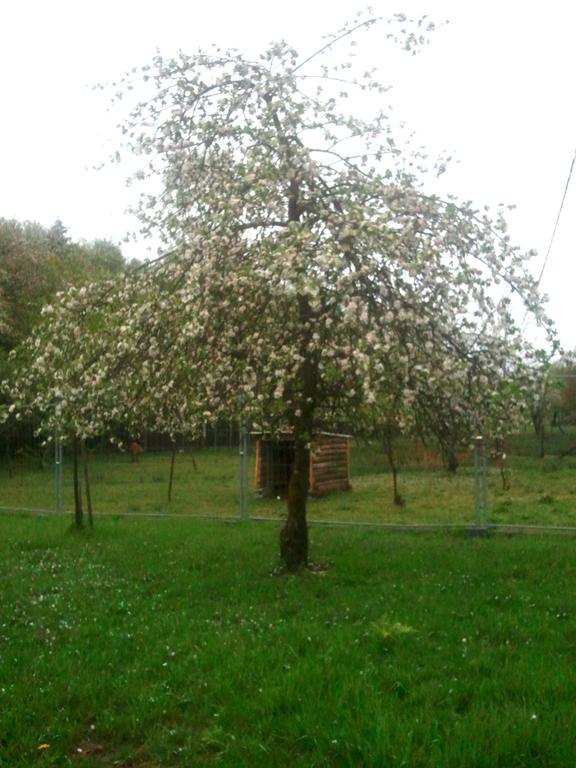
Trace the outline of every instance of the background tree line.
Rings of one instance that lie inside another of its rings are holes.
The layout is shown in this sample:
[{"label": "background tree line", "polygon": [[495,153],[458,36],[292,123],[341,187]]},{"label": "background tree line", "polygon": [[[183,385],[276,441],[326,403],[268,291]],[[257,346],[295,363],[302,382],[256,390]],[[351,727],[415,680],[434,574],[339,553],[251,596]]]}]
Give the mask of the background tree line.
[{"label": "background tree line", "polygon": [[74,285],[80,285],[117,275],[129,267],[118,246],[106,239],[98,239],[91,242],[75,242],[71,240],[63,223],[58,219],[49,229],[35,222],[0,218],[0,371],[5,371],[8,353],[30,334],[39,319],[42,307],[53,300],[56,294]]},{"label": "background tree line", "polygon": [[[35,222],[0,218],[0,381],[11,378],[10,352],[17,347],[30,335],[40,319],[42,307],[54,301],[57,293],[71,287],[99,281],[120,274],[133,266],[133,262],[128,263],[117,245],[107,239],[98,239],[91,242],[75,242],[68,235],[65,225],[58,219],[49,229]],[[15,450],[33,450],[36,442],[33,437],[34,427],[33,423],[22,423],[19,428],[8,431],[7,425],[0,425],[7,461]]]}]

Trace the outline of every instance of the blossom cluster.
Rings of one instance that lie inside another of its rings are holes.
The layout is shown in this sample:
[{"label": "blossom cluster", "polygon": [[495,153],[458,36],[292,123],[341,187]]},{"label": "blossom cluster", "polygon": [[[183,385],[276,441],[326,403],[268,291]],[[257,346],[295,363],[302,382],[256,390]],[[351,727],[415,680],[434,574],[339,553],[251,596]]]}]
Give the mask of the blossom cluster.
[{"label": "blossom cluster", "polygon": [[[158,229],[170,249],[165,257],[115,280],[70,290],[45,310],[44,323],[19,353],[17,381],[5,384],[11,395],[10,415],[40,414],[42,432],[92,436],[121,425],[135,434],[147,428],[172,433],[195,433],[205,421],[236,417],[272,430],[369,414],[405,425],[441,410],[454,418],[463,413],[471,429],[497,430],[518,411],[540,365],[540,353],[526,344],[514,316],[513,302],[518,299],[554,337],[523,255],[509,245],[503,219],[476,211],[472,206],[428,196],[396,155],[388,121],[381,113],[371,123],[338,111],[331,90],[306,91],[294,50],[280,44],[255,63],[233,52],[156,60],[144,77],[154,85],[154,96],[136,106],[125,130],[128,149],[147,160],[138,177],[161,176],[163,195],[143,197],[140,214],[144,229]],[[368,72],[364,87],[373,86]]]}]

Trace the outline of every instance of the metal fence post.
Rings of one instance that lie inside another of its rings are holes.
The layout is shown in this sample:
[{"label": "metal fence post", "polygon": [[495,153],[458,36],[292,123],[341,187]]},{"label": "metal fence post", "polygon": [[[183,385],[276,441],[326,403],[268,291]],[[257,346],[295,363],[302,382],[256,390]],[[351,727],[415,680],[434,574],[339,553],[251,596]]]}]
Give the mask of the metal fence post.
[{"label": "metal fence post", "polygon": [[247,430],[245,425],[241,423],[240,430],[239,450],[240,466],[240,486],[239,515],[242,520],[248,519],[248,497],[247,459],[248,444],[247,437]]},{"label": "metal fence post", "polygon": [[478,436],[474,438],[474,460],[475,482],[475,517],[476,527],[478,531],[485,531],[489,528],[488,505],[488,465],[485,442],[482,436]]},{"label": "metal fence post", "polygon": [[482,483],[483,505],[483,520],[484,526],[487,530],[489,526],[489,513],[488,490],[488,460],[487,447],[485,442],[483,442],[482,449]]},{"label": "metal fence post", "polygon": [[55,507],[57,513],[62,513],[63,509],[62,489],[63,471],[63,455],[62,442],[58,432],[56,432],[54,441],[55,463]]}]

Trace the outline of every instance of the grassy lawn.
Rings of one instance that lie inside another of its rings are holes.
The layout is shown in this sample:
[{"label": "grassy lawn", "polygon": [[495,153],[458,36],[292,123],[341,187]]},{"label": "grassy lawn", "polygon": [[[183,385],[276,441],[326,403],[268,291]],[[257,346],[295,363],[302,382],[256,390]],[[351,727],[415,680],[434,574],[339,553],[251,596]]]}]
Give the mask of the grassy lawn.
[{"label": "grassy lawn", "polygon": [[333,766],[482,767],[573,766],[575,757],[576,623],[576,549],[573,537],[516,537],[470,538],[460,534],[402,534],[376,530],[313,528],[312,555],[324,568],[292,578],[276,572],[277,525],[174,519],[106,518],[92,532],[72,533],[65,519],[0,516],[0,766],[118,766],[134,768],[219,765],[233,767]]},{"label": "grassy lawn", "polygon": [[[237,451],[230,449],[206,449],[198,452],[180,454],[177,459],[172,503],[167,502],[170,454],[144,454],[138,463],[132,463],[126,455],[118,454],[95,458],[91,463],[92,494],[96,512],[236,516],[239,511],[239,461]],[[416,466],[401,466],[399,480],[401,493],[406,505],[399,508],[392,504],[391,478],[384,455],[371,446],[353,448],[351,471],[353,492],[335,493],[309,500],[309,512],[311,519],[374,523],[409,524],[435,523],[448,524],[474,524],[474,475],[472,466],[462,466],[454,476],[441,469],[426,469]],[[502,491],[499,473],[496,467],[490,467],[489,484],[490,516],[493,523],[528,525],[576,525],[576,457],[538,459],[533,457],[516,455],[510,458],[511,490]],[[0,463],[0,507],[54,509],[54,480],[52,467],[41,470],[36,466],[15,466],[12,478]],[[250,515],[280,518],[285,514],[285,501],[276,499],[260,499],[250,492],[249,509]],[[66,509],[72,509],[71,461],[65,461],[64,503]],[[253,477],[253,454],[248,471],[250,482]]]},{"label": "grassy lawn", "polygon": [[[237,514],[238,506],[239,464],[237,450],[207,450],[201,453],[178,456],[175,467],[175,482],[172,502],[168,505],[167,496],[170,468],[170,453],[152,453],[143,455],[137,463],[132,463],[127,454],[113,454],[93,459],[90,465],[92,493],[96,511],[136,513],[140,512],[159,513],[229,515]],[[12,478],[0,465],[0,506],[25,507],[35,509],[54,509],[54,474],[51,466],[41,469],[29,464],[14,467]],[[69,457],[64,460],[64,507],[69,510],[73,507],[72,463]]]}]

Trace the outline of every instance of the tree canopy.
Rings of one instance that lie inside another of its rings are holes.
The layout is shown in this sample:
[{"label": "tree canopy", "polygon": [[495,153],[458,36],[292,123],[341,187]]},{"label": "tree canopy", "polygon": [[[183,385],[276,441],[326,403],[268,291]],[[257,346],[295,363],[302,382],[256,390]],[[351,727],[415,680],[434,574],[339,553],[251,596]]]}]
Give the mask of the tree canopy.
[{"label": "tree canopy", "polygon": [[[398,423],[415,418],[416,405],[433,392],[454,403],[466,392],[466,407],[481,430],[493,408],[505,400],[512,409],[541,353],[526,344],[512,311],[515,296],[551,331],[524,255],[509,245],[504,218],[476,210],[472,205],[430,195],[395,144],[390,116],[379,107],[384,87],[368,72],[355,75],[349,59],[333,66],[323,60],[335,49],[329,42],[315,56],[304,58],[285,43],[278,43],[254,60],[232,51],[155,58],[140,74],[151,95],[138,102],[124,125],[125,150],[143,158],[137,179],[161,178],[162,194],[143,194],[139,213],[144,230],[161,232],[168,254],[117,282],[71,291],[49,309],[49,322],[29,344],[38,353],[21,373],[13,410],[38,409],[48,430],[62,419],[79,434],[93,434],[112,421],[153,424],[174,431],[193,431],[202,421],[232,415],[271,431],[291,430],[296,446],[288,496],[288,517],[281,538],[281,556],[290,569],[306,562],[308,555],[306,512],[310,440],[317,423],[356,415],[363,409],[393,413]],[[365,118],[346,110],[346,98],[351,91],[369,95],[377,114]],[[424,37],[426,22],[385,33],[410,49]],[[382,29],[373,18],[340,30],[334,45],[365,28]]]}]

